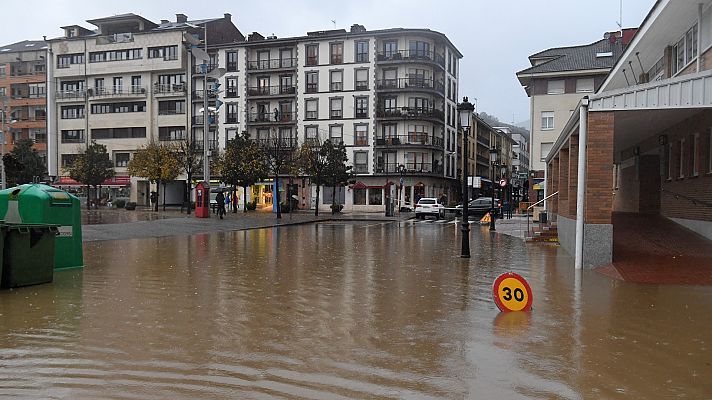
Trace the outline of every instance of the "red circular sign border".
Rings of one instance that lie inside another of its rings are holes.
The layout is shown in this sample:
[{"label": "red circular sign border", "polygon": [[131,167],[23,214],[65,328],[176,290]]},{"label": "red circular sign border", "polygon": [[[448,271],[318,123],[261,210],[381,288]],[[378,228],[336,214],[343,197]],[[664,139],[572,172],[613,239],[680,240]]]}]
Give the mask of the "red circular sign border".
[{"label": "red circular sign border", "polygon": [[527,281],[523,277],[516,273],[512,272],[509,272],[499,275],[493,284],[493,298],[495,303],[501,312],[516,312],[507,308],[504,305],[500,300],[498,296],[498,289],[503,280],[507,278],[513,278],[519,281],[526,289],[528,293],[528,299],[527,303],[523,309],[518,311],[530,311],[533,300],[533,296],[531,288]]}]

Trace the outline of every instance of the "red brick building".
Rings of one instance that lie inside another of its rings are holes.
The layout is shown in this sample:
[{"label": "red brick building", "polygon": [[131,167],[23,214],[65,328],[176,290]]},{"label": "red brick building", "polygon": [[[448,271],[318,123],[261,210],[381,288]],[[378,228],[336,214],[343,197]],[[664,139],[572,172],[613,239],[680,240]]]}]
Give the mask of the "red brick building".
[{"label": "red brick building", "polygon": [[638,31],[599,89],[582,100],[566,124],[546,159],[547,171],[547,195],[557,193],[549,204],[549,209],[557,222],[561,245],[576,257],[576,267],[594,267],[614,262],[614,213],[628,213],[666,218],[712,240],[712,1],[690,2],[658,0]]}]

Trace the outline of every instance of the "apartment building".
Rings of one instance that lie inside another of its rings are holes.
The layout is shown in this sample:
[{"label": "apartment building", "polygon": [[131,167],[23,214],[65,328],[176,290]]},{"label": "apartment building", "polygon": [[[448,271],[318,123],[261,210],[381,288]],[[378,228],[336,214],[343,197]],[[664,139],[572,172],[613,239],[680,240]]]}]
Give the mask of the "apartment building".
[{"label": "apartment building", "polygon": [[[49,174],[56,178],[56,184],[63,187],[80,186],[68,177],[64,168],[72,163],[76,156],[92,141],[105,145],[114,163],[116,176],[101,186],[111,191],[111,197],[127,197],[141,204],[148,204],[150,191],[157,189],[140,177],[129,177],[126,168],[134,152],[151,141],[174,142],[185,140],[191,122],[195,122],[195,111],[189,104],[202,95],[202,86],[194,88],[193,77],[196,63],[189,50],[188,35],[204,40],[206,31],[208,42],[218,43],[238,41],[244,39],[227,14],[220,18],[189,21],[186,15],[177,14],[175,21],[162,20],[158,24],[133,13],[86,21],[96,27],[90,30],[78,25],[63,26],[64,36],[47,41],[48,87]],[[166,188],[165,202],[178,204],[182,201],[185,189],[183,182],[169,182]],[[202,128],[197,139],[202,141]]]},{"label": "apartment building", "polygon": [[[224,104],[219,119],[219,136],[227,140],[239,131],[246,130],[255,141],[279,137],[284,146],[295,149],[304,142],[329,140],[344,143],[356,177],[355,183],[339,190],[336,195],[347,210],[383,211],[386,196],[396,197],[396,189],[403,175],[403,190],[398,192],[401,201],[411,203],[417,198],[445,193],[453,196],[457,191],[457,157],[456,106],[460,53],[444,34],[424,29],[390,29],[369,31],[356,23],[348,31],[343,29],[309,32],[305,36],[284,38],[268,37],[252,32],[244,42],[211,47],[226,72],[221,83],[226,89],[218,96]],[[316,205],[315,188],[305,179],[294,176],[290,193],[298,193],[300,208],[327,207],[331,204],[331,190],[323,190],[322,204]],[[261,205],[271,205],[273,190],[284,190],[289,180],[286,176],[283,182],[264,181],[255,186],[249,195]]]},{"label": "apartment building", "polygon": [[6,153],[12,151],[13,143],[20,139],[32,139],[35,143],[33,147],[45,158],[47,138],[46,127],[46,58],[47,49],[45,41],[32,41],[28,40],[0,47],[0,107],[5,113],[5,131],[0,140],[4,140]]},{"label": "apartment building", "polygon": [[530,169],[534,174],[535,179],[531,182],[531,187],[540,187],[540,190],[533,190],[530,194],[533,201],[542,199],[544,195],[543,187],[545,164],[545,159],[577,104],[582,97],[598,89],[634,34],[636,29],[627,29],[622,32],[610,32],[605,34],[604,38],[590,44],[547,49],[529,56],[530,67],[518,72],[517,77],[531,99],[530,114],[532,125],[530,148]]}]

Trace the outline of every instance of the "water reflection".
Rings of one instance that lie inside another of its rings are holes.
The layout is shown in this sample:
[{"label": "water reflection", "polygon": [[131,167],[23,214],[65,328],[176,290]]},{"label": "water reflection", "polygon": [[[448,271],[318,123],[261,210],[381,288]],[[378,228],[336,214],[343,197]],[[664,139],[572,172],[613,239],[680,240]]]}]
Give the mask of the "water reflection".
[{"label": "water reflection", "polygon": [[[0,397],[43,398],[298,398],[334,399],[371,398],[614,398],[704,397],[712,392],[709,351],[708,288],[631,285],[570,268],[571,260],[556,248],[525,246],[520,240],[474,228],[471,260],[459,258],[459,232],[450,224],[325,223],[313,225],[167,238],[88,243],[85,250],[86,269],[57,272],[55,284],[0,292]],[[527,277],[535,294],[533,312],[500,314],[492,301],[491,286],[496,276],[509,269]]]}]

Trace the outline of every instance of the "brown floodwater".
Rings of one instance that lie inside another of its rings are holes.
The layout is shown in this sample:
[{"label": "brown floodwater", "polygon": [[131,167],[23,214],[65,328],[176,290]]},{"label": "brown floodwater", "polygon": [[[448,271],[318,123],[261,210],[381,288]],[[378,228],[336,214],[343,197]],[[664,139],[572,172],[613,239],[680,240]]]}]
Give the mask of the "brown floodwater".
[{"label": "brown floodwater", "polygon": [[[574,273],[572,260],[559,248],[525,245],[521,240],[475,228],[472,239],[473,259],[458,258],[459,237],[456,225],[448,223],[328,223],[183,237],[86,243],[85,251],[86,268],[56,272],[54,284],[0,291],[0,398],[87,399],[437,399],[712,399],[712,287],[639,285],[616,281],[592,272]],[[497,275],[512,270],[528,278],[534,293],[533,312],[500,314],[491,298],[491,286]]]}]

